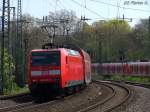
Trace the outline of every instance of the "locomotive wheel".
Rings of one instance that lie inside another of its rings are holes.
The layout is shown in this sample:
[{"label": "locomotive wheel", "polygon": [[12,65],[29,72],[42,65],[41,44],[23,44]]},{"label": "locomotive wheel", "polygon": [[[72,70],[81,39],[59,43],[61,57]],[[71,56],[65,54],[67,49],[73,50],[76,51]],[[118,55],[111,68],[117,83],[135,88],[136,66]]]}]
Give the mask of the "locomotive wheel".
[{"label": "locomotive wheel", "polygon": [[74,87],[73,89],[73,87],[69,87],[65,89],[65,95],[69,95],[73,94]]},{"label": "locomotive wheel", "polygon": [[79,90],[79,86],[75,86],[74,89],[73,93],[77,93],[80,89]]}]

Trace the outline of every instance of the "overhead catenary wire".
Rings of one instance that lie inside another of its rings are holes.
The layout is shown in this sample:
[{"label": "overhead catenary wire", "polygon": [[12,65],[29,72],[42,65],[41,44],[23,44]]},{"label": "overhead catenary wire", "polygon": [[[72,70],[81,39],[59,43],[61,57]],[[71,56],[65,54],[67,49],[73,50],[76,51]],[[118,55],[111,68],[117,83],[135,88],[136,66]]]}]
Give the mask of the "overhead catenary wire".
[{"label": "overhead catenary wire", "polygon": [[51,0],[48,0],[48,7],[53,7],[53,8],[50,9],[50,8],[49,9],[49,11],[52,10],[50,11],[55,11],[55,4],[56,3],[52,2],[54,0],[50,1]]},{"label": "overhead catenary wire", "polygon": [[12,0],[10,2],[11,7],[12,6],[14,5],[14,1]]},{"label": "overhead catenary wire", "polygon": [[45,0],[40,1],[43,3],[41,3],[42,7],[42,14],[43,16],[48,14],[48,2],[49,1]]},{"label": "overhead catenary wire", "polygon": [[2,15],[2,1],[0,1],[0,15]]},{"label": "overhead catenary wire", "polygon": [[123,9],[127,9],[137,11],[146,12],[150,13],[150,10],[145,10],[141,9],[131,8],[126,7],[118,6],[117,5],[104,2],[97,0],[89,0],[95,2],[102,4],[109,5],[114,7],[118,7]]},{"label": "overhead catenary wire", "polygon": [[49,1],[45,0],[45,8],[46,12],[45,10],[46,14],[45,15],[49,14],[48,13],[48,2]]},{"label": "overhead catenary wire", "polygon": [[86,15],[86,0],[84,0],[84,18]]},{"label": "overhead catenary wire", "polygon": [[61,1],[62,0],[58,0],[58,3],[57,4],[60,9],[69,10]]},{"label": "overhead catenary wire", "polygon": [[45,0],[45,3],[46,7],[45,5],[46,9],[46,14],[47,16],[49,12],[48,7],[48,0]]},{"label": "overhead catenary wire", "polygon": [[[95,20],[106,21],[106,19],[97,18],[92,18],[92,20]],[[146,18],[142,18],[138,17],[140,18],[136,17],[138,18],[132,18],[132,20],[137,20],[144,19]],[[113,19],[112,20],[117,18],[114,18],[116,17],[112,18],[106,18],[109,20]]]},{"label": "overhead catenary wire", "polygon": [[118,0],[117,2],[117,16],[115,17],[119,18],[119,9]]},{"label": "overhead catenary wire", "polygon": [[85,8],[86,9],[90,12],[100,17],[101,18],[106,19],[108,18],[106,18],[103,16],[102,16],[98,13],[86,7],[83,6],[85,5],[83,5],[78,2],[74,0],[70,0],[81,7]]},{"label": "overhead catenary wire", "polygon": [[55,15],[56,13],[57,7],[58,5],[58,1],[60,0],[55,0]]},{"label": "overhead catenary wire", "polygon": [[85,17],[86,9],[86,0],[83,0],[83,7],[84,5],[83,9],[84,13],[83,14]]},{"label": "overhead catenary wire", "polygon": [[42,15],[44,15],[44,0],[42,0],[42,4],[41,2],[42,8]]},{"label": "overhead catenary wire", "polygon": [[107,15],[108,19],[110,15],[110,8],[108,4],[107,6]]},{"label": "overhead catenary wire", "polygon": [[[54,13],[56,13],[58,9],[58,7],[61,9],[67,9],[67,7],[63,4],[62,4],[61,0],[55,0],[55,2],[48,1],[49,6],[52,7],[53,7]],[[52,0],[52,1],[53,1],[54,0]]]},{"label": "overhead catenary wire", "polygon": [[85,7],[86,9],[86,0],[84,0]]},{"label": "overhead catenary wire", "polygon": [[65,9],[67,9],[65,5],[64,7],[64,4],[62,4],[61,0],[58,1],[61,6]]},{"label": "overhead catenary wire", "polygon": [[120,5],[120,1],[122,0],[119,0],[119,4],[117,0],[117,18],[120,18],[120,7],[119,9]]},{"label": "overhead catenary wire", "polygon": [[30,0],[26,0],[27,3],[26,4],[25,12],[26,11],[28,10],[30,6],[29,7],[30,3]]}]

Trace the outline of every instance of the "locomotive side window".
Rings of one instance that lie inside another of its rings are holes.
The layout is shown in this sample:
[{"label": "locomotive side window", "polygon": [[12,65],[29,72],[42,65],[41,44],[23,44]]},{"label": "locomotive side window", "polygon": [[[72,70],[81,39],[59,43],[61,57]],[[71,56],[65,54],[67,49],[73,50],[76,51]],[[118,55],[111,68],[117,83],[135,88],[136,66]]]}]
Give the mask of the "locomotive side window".
[{"label": "locomotive side window", "polygon": [[55,66],[59,66],[60,64],[60,52],[56,51],[58,52],[54,51],[56,52],[53,51],[49,51],[51,52],[32,52],[32,58],[31,56],[32,62],[32,64],[31,62],[32,66],[44,66],[48,65]]}]

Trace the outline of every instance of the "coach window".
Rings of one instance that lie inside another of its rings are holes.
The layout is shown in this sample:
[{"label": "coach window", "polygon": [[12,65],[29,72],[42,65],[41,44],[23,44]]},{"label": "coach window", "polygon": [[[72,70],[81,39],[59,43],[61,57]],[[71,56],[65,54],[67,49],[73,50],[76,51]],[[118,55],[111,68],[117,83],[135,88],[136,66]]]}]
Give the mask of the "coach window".
[{"label": "coach window", "polygon": [[133,74],[134,68],[131,64],[131,71]]},{"label": "coach window", "polygon": [[134,71],[135,74],[136,72],[136,67],[137,66],[133,65]]},{"label": "coach window", "polygon": [[107,69],[108,71],[106,72],[110,73],[110,67],[111,66],[107,65]]},{"label": "coach window", "polygon": [[143,73],[143,65],[139,66],[140,68],[140,73]]},{"label": "coach window", "polygon": [[139,67],[140,66],[136,65],[136,73],[138,73],[139,69]]},{"label": "coach window", "polygon": [[118,64],[117,68],[117,72],[120,72],[120,68]]},{"label": "coach window", "polygon": [[146,74],[148,74],[149,71],[148,70],[149,66],[147,65],[146,64],[145,69]]}]

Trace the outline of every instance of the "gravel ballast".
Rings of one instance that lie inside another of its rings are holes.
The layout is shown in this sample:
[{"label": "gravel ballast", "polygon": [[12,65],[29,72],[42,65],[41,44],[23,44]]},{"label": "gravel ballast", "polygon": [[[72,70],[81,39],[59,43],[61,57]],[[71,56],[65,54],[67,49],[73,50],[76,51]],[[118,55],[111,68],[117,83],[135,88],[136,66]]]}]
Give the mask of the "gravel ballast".
[{"label": "gravel ballast", "polygon": [[[112,91],[107,87],[103,85],[100,85],[93,83],[89,85],[86,89],[70,98],[66,99],[65,98],[59,101],[52,103],[48,105],[48,104],[36,107],[37,108],[33,108],[20,110],[20,112],[75,112],[79,110],[81,108],[83,108],[90,105],[90,103],[94,103],[94,101],[99,100],[106,98],[111,94],[112,94]],[[19,112],[18,110],[17,112]]]},{"label": "gravel ballast", "polygon": [[150,89],[145,88],[137,86],[130,86],[132,85],[128,86],[133,90],[133,96],[131,101],[126,103],[125,105],[121,106],[117,109],[116,109],[111,112],[150,112]]},{"label": "gravel ballast", "polygon": [[0,100],[0,109],[3,108],[16,105],[26,103],[33,101],[33,97],[32,99],[31,95],[27,95],[23,96],[19,96],[14,98],[10,98],[9,100],[9,98],[5,100]]}]

